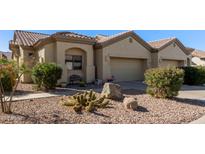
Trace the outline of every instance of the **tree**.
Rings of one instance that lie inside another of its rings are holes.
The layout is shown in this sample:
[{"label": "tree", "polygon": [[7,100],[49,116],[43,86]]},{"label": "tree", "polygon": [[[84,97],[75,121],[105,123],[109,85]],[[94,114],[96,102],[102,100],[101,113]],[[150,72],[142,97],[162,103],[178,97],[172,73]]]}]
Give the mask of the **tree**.
[{"label": "tree", "polygon": [[[23,65],[16,71],[12,64],[1,64],[0,67],[0,100],[2,112],[9,114],[13,113],[12,112],[11,108],[12,104],[12,100],[18,85],[23,74],[31,72],[24,66],[26,65]],[[9,75],[12,85],[12,89],[8,96],[5,95],[5,92],[2,81],[3,76],[5,73]]]}]

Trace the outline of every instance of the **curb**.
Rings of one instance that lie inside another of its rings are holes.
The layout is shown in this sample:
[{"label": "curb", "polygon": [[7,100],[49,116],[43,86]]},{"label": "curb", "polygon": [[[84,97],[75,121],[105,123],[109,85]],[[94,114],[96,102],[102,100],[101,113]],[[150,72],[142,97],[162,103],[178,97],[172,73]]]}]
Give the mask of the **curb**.
[{"label": "curb", "polygon": [[190,124],[205,124],[205,115],[200,118],[196,120],[189,123]]}]

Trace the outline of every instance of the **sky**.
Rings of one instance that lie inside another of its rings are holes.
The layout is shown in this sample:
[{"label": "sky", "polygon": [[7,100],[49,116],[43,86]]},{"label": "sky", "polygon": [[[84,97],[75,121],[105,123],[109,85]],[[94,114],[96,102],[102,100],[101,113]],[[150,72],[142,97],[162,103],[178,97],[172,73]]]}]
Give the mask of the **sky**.
[{"label": "sky", "polygon": [[[150,41],[157,40],[165,38],[176,37],[186,46],[193,48],[194,48],[205,51],[205,30],[135,30],[136,33],[142,38],[146,41]],[[9,40],[12,40],[13,38],[14,31],[12,30],[0,30],[0,51],[9,51]],[[73,32],[74,32],[90,36],[95,36],[98,34],[108,35],[112,35],[117,33],[125,31],[125,30],[67,30]],[[48,34],[52,34],[61,30],[27,30],[33,32],[38,32]],[[65,31],[68,31],[66,30],[62,30]]]}]

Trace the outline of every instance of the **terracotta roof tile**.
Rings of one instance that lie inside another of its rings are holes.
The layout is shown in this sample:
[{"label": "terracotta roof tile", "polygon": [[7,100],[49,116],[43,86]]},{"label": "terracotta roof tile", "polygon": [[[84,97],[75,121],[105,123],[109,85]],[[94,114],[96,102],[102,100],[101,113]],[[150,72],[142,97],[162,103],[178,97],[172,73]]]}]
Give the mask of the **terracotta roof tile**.
[{"label": "terracotta roof tile", "polygon": [[18,30],[16,31],[15,32],[14,37],[14,41],[13,39],[10,43],[22,45],[27,46],[32,46],[38,41],[41,39],[43,39],[48,37],[51,35],[46,34],[31,32]]},{"label": "terracotta roof tile", "polygon": [[96,42],[95,38],[88,36],[75,33],[71,32],[58,32],[51,35],[39,33],[24,31],[17,30],[14,35],[14,39],[10,41],[10,44],[19,45],[29,46],[33,46],[34,44],[40,40],[50,37],[58,37],[66,39],[71,38],[76,38],[88,40]]},{"label": "terracotta roof tile", "polygon": [[192,53],[192,56],[201,58],[205,58],[205,51],[195,49]]},{"label": "terracotta roof tile", "polygon": [[165,38],[167,39],[163,39],[154,41],[148,42],[153,48],[159,48],[163,46],[173,40],[177,38]]},{"label": "terracotta roof tile", "polygon": [[58,32],[53,34],[50,36],[54,36],[66,38],[78,38],[82,39],[95,40],[95,38],[88,36],[76,33],[70,32]]},{"label": "terracotta roof tile", "polygon": [[126,32],[122,32],[114,35],[108,36],[102,35],[98,35],[97,34],[96,39],[98,43],[103,43],[110,40],[122,35],[132,32],[133,31],[124,31]]}]

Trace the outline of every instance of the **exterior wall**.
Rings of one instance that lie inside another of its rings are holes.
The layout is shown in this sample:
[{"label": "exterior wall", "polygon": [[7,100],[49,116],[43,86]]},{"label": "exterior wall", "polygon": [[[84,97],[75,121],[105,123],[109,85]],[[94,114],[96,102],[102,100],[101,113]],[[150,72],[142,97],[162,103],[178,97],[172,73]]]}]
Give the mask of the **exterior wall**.
[{"label": "exterior wall", "polygon": [[103,79],[103,50],[102,49],[98,49],[96,50],[95,51],[95,57],[94,61],[95,59],[96,73],[96,78],[99,79]]},{"label": "exterior wall", "polygon": [[56,43],[51,43],[49,44],[48,44],[42,47],[38,50],[38,58],[39,60],[37,61],[42,62],[47,62],[45,63],[52,62],[56,62]]},{"label": "exterior wall", "polygon": [[188,54],[187,61],[187,66],[191,66],[192,64],[192,54],[190,54],[189,56]]},{"label": "exterior wall", "polygon": [[160,67],[176,67],[183,66],[183,62],[185,61],[171,60],[162,60],[160,64]]},{"label": "exterior wall", "polygon": [[78,48],[84,51],[86,55],[86,66],[84,66],[86,71],[85,77],[85,81],[89,83],[89,82],[93,82],[95,79],[95,74],[94,59],[93,46],[91,45],[77,43],[61,42],[56,42],[56,63],[60,65],[62,67],[63,71],[62,77],[59,82],[66,82],[68,81],[68,77],[67,68],[65,64],[65,52],[70,49],[74,48]]},{"label": "exterior wall", "polygon": [[[34,50],[30,50],[24,49],[20,47],[20,54],[19,61],[19,65],[20,67],[23,63],[24,64],[30,69],[32,69],[34,65],[35,65],[37,61],[36,56],[37,58],[37,54]],[[31,75],[29,74],[24,74],[22,77],[21,81],[27,83],[31,83],[32,81]],[[32,53],[33,55],[34,56],[29,56],[29,53]]]},{"label": "exterior wall", "polygon": [[99,79],[105,80],[111,77],[112,76],[111,73],[110,57],[126,58],[130,58],[146,60],[145,70],[146,69],[151,67],[151,53],[144,47],[133,38],[132,37],[132,42],[130,42],[130,37],[129,37],[125,39],[124,39],[106,47],[102,49],[102,55],[100,52],[97,57],[103,56],[102,57],[102,62],[103,63],[99,64],[100,62],[97,64],[98,70],[100,65],[103,66],[102,71],[102,76],[100,73]]},{"label": "exterior wall", "polygon": [[151,67],[154,68],[158,67],[159,64],[159,60],[158,53],[151,53]]},{"label": "exterior wall", "polygon": [[161,66],[161,62],[164,60],[174,60],[182,62],[182,63],[179,64],[186,66],[187,64],[187,60],[188,56],[180,49],[181,48],[177,46],[179,45],[177,45],[172,44],[167,47],[158,52],[159,64],[158,63],[159,68]]}]

